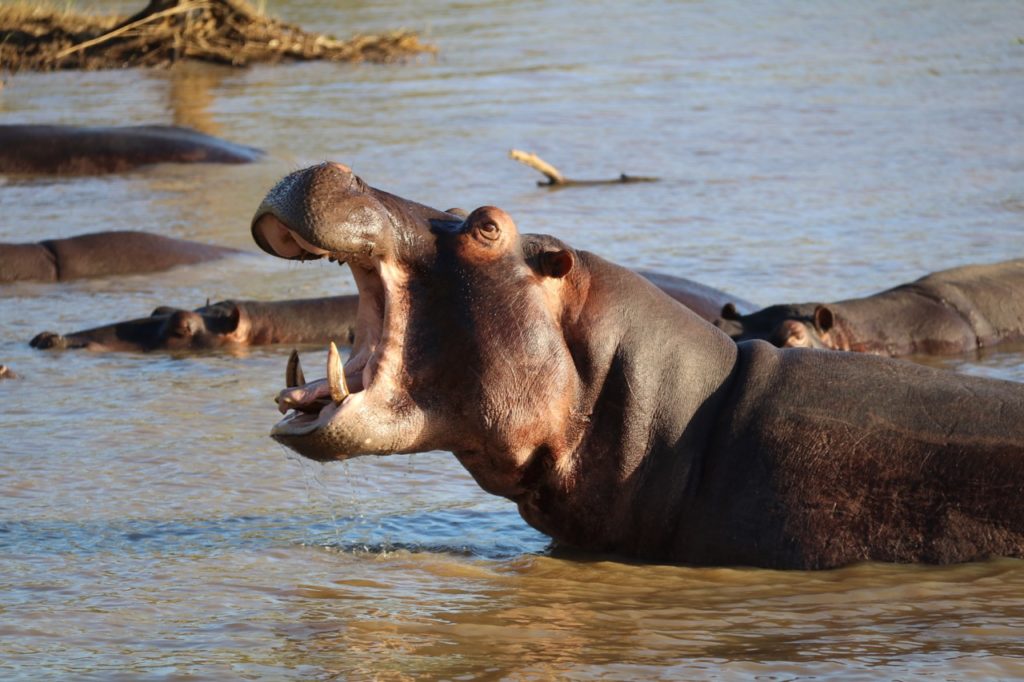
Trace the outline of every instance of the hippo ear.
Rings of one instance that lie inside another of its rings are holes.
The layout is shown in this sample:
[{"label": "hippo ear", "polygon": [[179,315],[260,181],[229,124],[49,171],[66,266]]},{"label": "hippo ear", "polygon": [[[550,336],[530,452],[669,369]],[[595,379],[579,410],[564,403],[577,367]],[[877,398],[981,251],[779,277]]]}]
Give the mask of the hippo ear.
[{"label": "hippo ear", "polygon": [[721,308],[720,318],[727,320],[733,320],[735,321],[740,320],[740,315],[734,303],[728,302]]},{"label": "hippo ear", "polygon": [[250,315],[244,306],[232,301],[231,300],[227,321],[228,329],[225,333],[231,335],[236,342],[245,343],[249,338],[252,331],[252,323]]},{"label": "hippo ear", "polygon": [[232,333],[238,330],[244,314],[242,308],[237,303],[231,302],[229,304],[229,310],[227,315],[225,333]]},{"label": "hippo ear", "polygon": [[556,278],[563,278],[571,271],[574,265],[574,258],[571,252],[563,249],[564,250],[550,251],[542,252],[539,257],[540,272],[546,276]]},{"label": "hippo ear", "polygon": [[829,331],[834,325],[835,321],[833,311],[828,307],[824,305],[820,305],[815,308],[814,315],[814,324],[819,333],[824,333]]}]

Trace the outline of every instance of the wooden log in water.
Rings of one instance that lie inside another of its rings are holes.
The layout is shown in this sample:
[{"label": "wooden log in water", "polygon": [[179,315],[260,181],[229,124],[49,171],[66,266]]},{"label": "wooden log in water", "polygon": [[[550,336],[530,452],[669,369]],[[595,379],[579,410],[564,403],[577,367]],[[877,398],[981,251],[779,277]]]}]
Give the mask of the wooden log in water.
[{"label": "wooden log in water", "polygon": [[538,181],[538,186],[555,187],[589,186],[600,185],[652,182],[659,181],[657,177],[641,176],[631,176],[624,173],[613,179],[576,179],[566,178],[558,169],[535,154],[512,148],[509,153],[509,157],[542,173],[548,179],[544,181]]}]

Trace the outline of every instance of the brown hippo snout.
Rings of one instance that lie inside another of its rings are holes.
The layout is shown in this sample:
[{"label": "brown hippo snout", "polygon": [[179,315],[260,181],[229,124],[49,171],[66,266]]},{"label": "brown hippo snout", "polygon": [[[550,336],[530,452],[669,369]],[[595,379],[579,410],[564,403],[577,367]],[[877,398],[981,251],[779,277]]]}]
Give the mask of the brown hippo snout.
[{"label": "brown hippo snout", "polygon": [[781,322],[769,340],[774,346],[785,348],[795,348],[799,347],[810,348],[823,346],[805,322],[797,320],[789,319]]},{"label": "brown hippo snout", "polygon": [[374,259],[414,259],[433,250],[432,225],[443,224],[448,226],[461,224],[461,217],[409,201],[367,185],[344,164],[329,162],[297,171],[285,177],[270,190],[254,215],[251,229],[255,242],[266,252],[288,259],[303,260],[328,256],[367,268]]},{"label": "brown hippo snout", "polygon": [[63,349],[68,347],[67,339],[61,335],[57,333],[49,331],[43,331],[35,336],[30,342],[30,347],[42,350],[59,349]]},{"label": "brown hippo snout", "polygon": [[[357,253],[371,249],[387,225],[387,212],[375,195],[347,166],[337,163],[325,163],[297,171],[285,177],[268,193],[258,209],[252,223],[252,234],[257,244],[268,253],[289,259],[307,259],[333,253]],[[358,229],[337,230],[341,226],[352,226]]]}]

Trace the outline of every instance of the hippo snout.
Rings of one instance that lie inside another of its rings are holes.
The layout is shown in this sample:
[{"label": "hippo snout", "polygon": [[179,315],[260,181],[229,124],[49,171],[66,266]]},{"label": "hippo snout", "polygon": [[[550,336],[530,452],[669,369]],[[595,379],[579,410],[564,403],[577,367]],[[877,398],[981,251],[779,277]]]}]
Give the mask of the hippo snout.
[{"label": "hippo snout", "polygon": [[327,255],[364,255],[373,252],[387,241],[392,226],[403,219],[390,214],[388,206],[395,203],[394,198],[367,185],[344,164],[330,162],[299,170],[285,177],[270,190],[254,216],[251,226],[252,237],[261,249],[278,257],[300,260]]},{"label": "hippo snout", "polygon": [[50,331],[45,331],[36,335],[30,342],[31,347],[42,350],[55,349],[62,349],[67,348],[68,344],[67,339],[61,335]]}]

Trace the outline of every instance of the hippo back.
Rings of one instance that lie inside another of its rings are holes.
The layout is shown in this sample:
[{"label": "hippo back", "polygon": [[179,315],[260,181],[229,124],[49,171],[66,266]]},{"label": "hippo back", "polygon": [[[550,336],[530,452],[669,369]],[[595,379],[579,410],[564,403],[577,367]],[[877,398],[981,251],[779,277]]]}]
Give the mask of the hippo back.
[{"label": "hippo back", "polygon": [[713,321],[718,318],[723,307],[728,303],[732,303],[738,312],[745,313],[756,310],[756,305],[718,289],[687,279],[650,271],[638,271],[642,276],[680,303],[684,305],[707,321]]},{"label": "hippo back", "polygon": [[955,268],[931,274],[916,281],[911,286],[928,292],[944,301],[969,321],[977,336],[980,346],[989,345],[996,340],[1012,340],[1024,338],[1024,258],[987,265],[974,265]]}]

